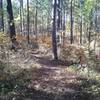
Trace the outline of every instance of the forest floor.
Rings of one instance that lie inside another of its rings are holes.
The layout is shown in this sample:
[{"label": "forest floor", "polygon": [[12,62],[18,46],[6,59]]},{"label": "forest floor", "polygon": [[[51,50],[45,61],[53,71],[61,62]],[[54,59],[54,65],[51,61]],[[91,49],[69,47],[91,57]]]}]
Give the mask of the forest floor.
[{"label": "forest floor", "polygon": [[98,100],[100,99],[98,93],[97,95],[99,99],[93,99],[95,98],[94,95],[95,95],[97,91],[96,89],[99,89],[100,91],[100,83],[97,81],[93,79],[89,79],[87,75],[82,75],[79,73],[80,71],[79,69],[75,70],[76,71],[70,70],[70,64],[60,61],[56,61],[52,60],[52,55],[50,52],[52,51],[48,51],[48,53],[45,53],[45,49],[43,52],[42,49],[38,50],[23,50],[21,49],[16,52],[10,51],[9,52],[9,57],[8,62],[10,63],[5,64],[9,67],[4,68],[4,74],[2,71],[2,76],[4,76],[5,77],[0,79],[0,85],[3,82],[2,90],[0,90],[2,93],[0,97],[1,98],[0,100]]}]

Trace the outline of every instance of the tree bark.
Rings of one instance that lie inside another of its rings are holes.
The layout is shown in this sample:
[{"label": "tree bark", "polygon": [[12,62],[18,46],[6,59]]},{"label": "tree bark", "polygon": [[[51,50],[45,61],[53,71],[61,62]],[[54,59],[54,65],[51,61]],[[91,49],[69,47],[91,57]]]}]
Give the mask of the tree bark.
[{"label": "tree bark", "polygon": [[11,0],[7,0],[7,8],[8,16],[9,20],[8,18],[9,31],[12,44],[12,48],[10,48],[16,51],[16,47],[18,44],[18,42],[16,40],[16,36],[15,27],[13,15],[12,5]]},{"label": "tree bark", "polygon": [[3,2],[4,1],[0,0],[0,32],[4,32],[4,26],[3,13]]},{"label": "tree bark", "polygon": [[38,37],[37,36],[37,13],[38,15],[37,11],[37,7],[36,6],[35,18],[35,32],[36,40],[36,42]]},{"label": "tree bark", "polygon": [[73,37],[73,4],[72,6],[73,1],[72,3],[73,0],[71,0],[70,13],[70,20],[71,24],[70,31],[70,40],[71,44],[72,44],[74,40]]},{"label": "tree bark", "polygon": [[81,14],[81,18],[80,29],[80,43],[82,46],[82,16]]},{"label": "tree bark", "polygon": [[57,13],[56,15],[57,9],[57,0],[55,0],[54,5],[53,20],[53,25],[52,38],[52,44],[53,48],[54,60],[58,60],[57,50],[57,46],[56,35],[56,22],[57,18],[56,20],[57,15],[56,17]]},{"label": "tree bark", "polygon": [[61,26],[61,21],[60,23],[61,19],[61,7],[60,6],[61,0],[58,0],[58,5],[57,9],[58,7],[57,11],[58,9],[58,13],[57,26],[57,30],[60,30]]},{"label": "tree bark", "polygon": [[23,29],[23,0],[19,0],[20,4],[20,33],[22,33]]},{"label": "tree bark", "polygon": [[15,26],[14,22],[13,13],[11,0],[7,0],[7,8],[8,18],[9,18],[8,20],[9,30],[11,40],[13,38],[15,38],[16,34],[15,30]]},{"label": "tree bark", "polygon": [[28,45],[30,43],[29,32],[29,27],[30,23],[29,20],[30,22],[29,17],[29,0],[27,0],[27,37]]}]

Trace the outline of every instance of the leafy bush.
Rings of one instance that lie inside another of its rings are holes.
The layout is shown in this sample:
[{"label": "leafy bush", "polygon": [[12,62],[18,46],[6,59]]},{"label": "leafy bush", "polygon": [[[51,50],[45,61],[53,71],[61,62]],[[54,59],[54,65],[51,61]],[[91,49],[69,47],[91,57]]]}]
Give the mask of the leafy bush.
[{"label": "leafy bush", "polygon": [[89,62],[89,66],[93,66],[93,68],[98,69],[96,70],[100,71],[100,54],[97,54],[93,51],[90,52],[89,60],[90,64]]},{"label": "leafy bush", "polygon": [[74,63],[82,63],[80,64],[86,63],[86,61],[87,57],[85,52],[85,48],[81,46],[73,45],[69,44],[71,45],[67,44],[69,45],[66,45],[62,47],[61,48],[61,55],[60,56],[62,60],[69,61],[70,63],[70,61]]},{"label": "leafy bush", "polygon": [[7,66],[6,63],[4,63],[0,61],[0,69],[1,71]]},{"label": "leafy bush", "polygon": [[6,34],[5,34],[1,32],[0,33],[0,44],[6,43],[7,42],[7,38]]}]

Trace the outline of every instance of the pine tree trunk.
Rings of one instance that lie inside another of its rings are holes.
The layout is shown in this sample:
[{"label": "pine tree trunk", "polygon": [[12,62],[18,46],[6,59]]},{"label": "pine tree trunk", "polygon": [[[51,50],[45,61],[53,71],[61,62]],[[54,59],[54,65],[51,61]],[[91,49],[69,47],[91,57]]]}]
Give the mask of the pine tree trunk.
[{"label": "pine tree trunk", "polygon": [[64,18],[63,25],[63,31],[65,31],[66,27],[66,14],[65,7],[62,9],[64,10],[63,13],[64,14],[63,17],[64,15],[63,20]]},{"label": "pine tree trunk", "polygon": [[4,27],[3,14],[3,2],[4,1],[0,0],[0,32],[3,32],[4,31]]},{"label": "pine tree trunk", "polygon": [[23,20],[22,16],[23,12],[22,13],[23,7],[23,0],[19,0],[20,4],[20,33],[22,33],[23,29]]},{"label": "pine tree trunk", "polygon": [[61,19],[61,7],[60,6],[61,0],[58,0],[58,10],[57,8],[58,12],[58,16],[57,25],[57,30],[60,30],[61,26],[60,24],[61,22],[60,23]]},{"label": "pine tree trunk", "polygon": [[16,36],[15,27],[13,15],[12,5],[11,0],[7,0],[7,8],[8,16],[9,20],[8,18],[9,31],[12,44],[12,48],[10,49],[16,50],[16,45],[17,47],[18,43],[16,40]]},{"label": "pine tree trunk", "polygon": [[74,0],[71,0],[70,13],[70,20],[71,24],[70,31],[70,40],[71,44],[72,44],[74,40],[73,37],[73,8],[72,1]]},{"label": "pine tree trunk", "polygon": [[36,8],[35,19],[35,32],[36,40],[36,42],[38,37],[37,36],[37,13],[38,15],[37,10],[37,6]]},{"label": "pine tree trunk", "polygon": [[80,43],[82,46],[82,17],[81,15],[81,19],[80,28]]},{"label": "pine tree trunk", "polygon": [[12,6],[11,0],[7,0],[7,8],[8,16],[9,20],[8,18],[9,30],[11,40],[13,37],[14,39],[16,35],[15,31],[15,27],[13,15]]},{"label": "pine tree trunk", "polygon": [[54,10],[53,15],[54,13],[53,18],[53,26],[52,39],[53,51],[54,56],[54,60],[58,60],[57,50],[57,46],[56,35],[56,19],[57,15],[56,17],[57,13],[56,15],[57,7],[57,0],[55,0],[54,5]]},{"label": "pine tree trunk", "polygon": [[30,43],[29,32],[29,27],[30,23],[29,20],[30,22],[29,17],[29,0],[27,0],[27,37],[28,45]]}]

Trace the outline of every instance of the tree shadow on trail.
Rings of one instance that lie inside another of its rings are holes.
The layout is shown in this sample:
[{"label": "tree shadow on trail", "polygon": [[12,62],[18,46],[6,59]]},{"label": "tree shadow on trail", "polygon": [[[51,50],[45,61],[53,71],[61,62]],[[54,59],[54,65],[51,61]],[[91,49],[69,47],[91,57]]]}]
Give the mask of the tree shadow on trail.
[{"label": "tree shadow on trail", "polygon": [[42,65],[49,67],[58,67],[65,68],[73,64],[72,62],[63,61],[61,60],[56,60],[58,61],[48,58],[50,57],[37,57],[38,61],[38,63],[40,63]]},{"label": "tree shadow on trail", "polygon": [[23,94],[23,92],[24,91],[19,91],[22,92],[21,94],[20,92],[18,96],[18,94],[16,95],[11,95],[13,96],[9,97],[9,100],[13,100],[11,99],[15,98],[15,100],[93,100],[91,98],[93,97],[91,97],[85,93],[80,95],[78,94],[73,94],[65,93],[67,94],[57,95],[58,94],[44,92],[40,90],[30,89],[26,89],[26,90]]}]

